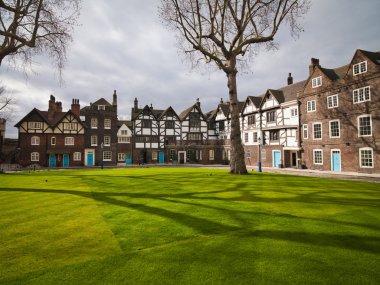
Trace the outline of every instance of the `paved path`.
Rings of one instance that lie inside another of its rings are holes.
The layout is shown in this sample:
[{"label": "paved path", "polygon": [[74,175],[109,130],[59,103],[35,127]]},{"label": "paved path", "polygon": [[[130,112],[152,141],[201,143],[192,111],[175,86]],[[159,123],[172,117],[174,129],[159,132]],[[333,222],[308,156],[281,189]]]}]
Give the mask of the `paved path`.
[{"label": "paved path", "polygon": [[[340,172],[324,171],[305,169],[281,168],[263,167],[261,171],[266,172],[277,173],[291,175],[307,176],[314,177],[329,178],[347,180],[363,181],[374,182],[380,183],[380,174],[372,174],[352,172]],[[206,168],[210,168],[229,169],[229,166],[221,165],[203,165],[200,167]],[[257,166],[247,166],[248,171],[257,171]],[[196,167],[200,165],[191,165]]]}]

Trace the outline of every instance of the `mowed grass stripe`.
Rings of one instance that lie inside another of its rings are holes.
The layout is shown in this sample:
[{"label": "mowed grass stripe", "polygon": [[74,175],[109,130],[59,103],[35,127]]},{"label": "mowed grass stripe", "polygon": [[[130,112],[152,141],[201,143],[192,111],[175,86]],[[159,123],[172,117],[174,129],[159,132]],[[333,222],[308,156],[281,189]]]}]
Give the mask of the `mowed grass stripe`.
[{"label": "mowed grass stripe", "polygon": [[[79,252],[78,258],[65,260],[59,242],[45,247],[56,254],[56,262],[52,265],[43,257],[39,259],[41,263],[30,272],[20,267],[12,273],[6,273],[0,283],[7,284],[235,284],[375,284],[380,278],[380,211],[380,200],[378,184],[254,173],[247,176],[232,176],[221,170],[143,168],[139,169],[91,170],[52,172],[9,176],[18,180],[12,192],[30,196],[31,201],[40,201],[46,210],[39,212],[47,217],[46,223],[52,224],[56,222],[50,215],[49,208],[59,208],[63,205],[57,201],[65,201],[63,210],[72,212],[72,216],[51,211],[69,222],[61,221],[69,240],[86,249],[89,243],[93,248],[94,252],[82,252],[76,247],[65,247],[66,251],[72,255]],[[97,233],[91,227],[99,229],[105,227],[112,237],[107,236],[103,243],[116,239],[119,249],[116,253],[111,251],[106,253],[101,242],[91,244]],[[25,212],[17,212],[17,222],[21,223],[35,217],[30,212],[30,205],[25,201]],[[52,240],[58,238],[55,234],[60,231],[53,226],[44,231],[40,230],[42,240]],[[0,195],[5,192],[9,203],[17,203],[17,199],[9,195],[9,191],[0,191]],[[22,179],[40,188],[26,187],[21,184]],[[9,226],[7,240],[15,234]],[[58,199],[50,204],[45,195]],[[90,217],[94,207],[99,218]],[[15,263],[27,263],[21,256]],[[84,235],[90,242],[81,243]],[[24,248],[34,246],[35,240]],[[12,188],[13,183],[9,181],[7,187]],[[77,225],[88,221],[87,226]],[[32,251],[30,257],[39,254]],[[24,192],[25,187],[33,192]],[[57,240],[65,242],[65,238]]]},{"label": "mowed grass stripe", "polygon": [[[0,192],[1,209],[0,216],[0,225],[2,244],[0,251],[0,276],[15,275],[21,271],[25,272],[32,271],[79,262],[96,258],[102,258],[109,254],[120,254],[121,250],[117,241],[99,213],[96,203],[88,197],[81,197],[77,195],[70,194],[71,190],[63,191],[58,189],[64,187],[54,185],[55,189],[50,189],[45,176],[41,176],[29,177],[37,180],[38,189],[26,188],[2,188]],[[77,185],[73,186],[77,191],[82,189]],[[38,183],[42,180],[46,183]],[[31,186],[27,183],[26,187]],[[9,205],[3,208],[5,204]]]}]

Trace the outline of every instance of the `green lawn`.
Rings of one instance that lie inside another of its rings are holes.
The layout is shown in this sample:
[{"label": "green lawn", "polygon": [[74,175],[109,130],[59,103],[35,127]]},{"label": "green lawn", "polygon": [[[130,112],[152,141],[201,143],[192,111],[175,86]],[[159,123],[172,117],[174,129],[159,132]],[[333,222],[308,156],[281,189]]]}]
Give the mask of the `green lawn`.
[{"label": "green lawn", "polygon": [[245,176],[231,176],[225,170],[158,168],[52,171],[0,175],[0,284],[210,284],[380,284],[380,184],[289,176],[255,172]]}]

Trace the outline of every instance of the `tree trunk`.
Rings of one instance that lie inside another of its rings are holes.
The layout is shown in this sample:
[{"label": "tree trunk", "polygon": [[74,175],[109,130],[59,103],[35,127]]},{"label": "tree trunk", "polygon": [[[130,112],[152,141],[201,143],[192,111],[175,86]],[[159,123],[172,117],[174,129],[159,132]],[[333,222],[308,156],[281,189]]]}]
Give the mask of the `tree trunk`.
[{"label": "tree trunk", "polygon": [[239,107],[237,95],[237,91],[236,76],[237,72],[236,67],[236,58],[234,57],[229,60],[229,68],[232,72],[227,73],[228,81],[229,96],[230,104],[231,128],[230,139],[231,150],[230,171],[231,174],[247,174],[247,172],[244,155],[244,150],[241,139],[240,120]]}]

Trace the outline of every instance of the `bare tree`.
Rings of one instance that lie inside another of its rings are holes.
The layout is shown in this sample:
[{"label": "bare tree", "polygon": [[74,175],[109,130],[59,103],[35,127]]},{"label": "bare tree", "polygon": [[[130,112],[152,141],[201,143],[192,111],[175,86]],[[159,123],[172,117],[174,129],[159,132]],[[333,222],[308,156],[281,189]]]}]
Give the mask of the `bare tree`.
[{"label": "bare tree", "polygon": [[179,32],[178,40],[181,49],[194,60],[197,61],[195,56],[199,54],[206,63],[212,62],[227,74],[231,119],[231,150],[230,173],[237,174],[247,174],[244,158],[244,149],[242,145],[239,118],[236,77],[238,70],[238,62],[246,63],[248,56],[243,61],[243,56],[253,52],[253,47],[265,43],[273,46],[274,37],[278,31],[281,24],[285,22],[289,24],[293,36],[302,30],[298,20],[309,10],[309,0],[200,0],[161,0],[159,9],[160,17],[167,26]]},{"label": "bare tree", "polygon": [[79,16],[79,13],[81,0],[0,0],[0,67],[4,58],[9,57],[14,59],[20,58],[22,64],[31,63],[32,56],[35,54],[46,53],[52,58],[59,71],[62,70],[66,57],[66,49],[68,44],[72,39],[71,34]]},{"label": "bare tree", "polygon": [[0,86],[0,118],[8,119],[12,116],[14,109],[15,103],[15,98],[11,95],[7,93],[4,87]]}]

